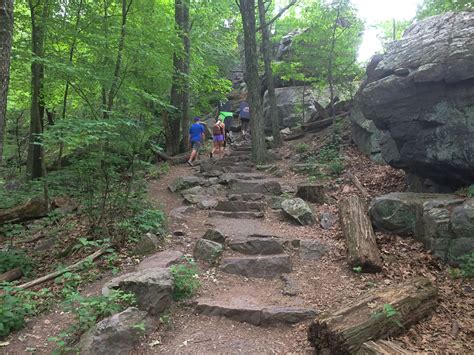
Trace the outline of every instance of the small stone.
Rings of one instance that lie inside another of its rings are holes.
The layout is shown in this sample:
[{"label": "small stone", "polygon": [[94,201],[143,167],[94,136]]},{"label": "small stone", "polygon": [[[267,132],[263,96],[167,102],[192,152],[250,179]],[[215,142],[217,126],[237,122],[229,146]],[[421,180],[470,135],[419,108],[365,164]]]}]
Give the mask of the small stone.
[{"label": "small stone", "polygon": [[282,208],[284,212],[295,220],[302,225],[311,225],[315,223],[315,219],[313,215],[312,211],[305,201],[300,198],[296,198],[292,199],[287,199],[282,202]]},{"label": "small stone", "polygon": [[173,235],[176,236],[184,236],[187,234],[182,230],[177,230],[173,232]]},{"label": "small stone", "polygon": [[193,253],[194,259],[204,261],[210,264],[216,263],[222,254],[224,249],[222,244],[206,239],[199,239],[196,244]]},{"label": "small stone", "polygon": [[223,233],[217,229],[208,229],[202,237],[202,239],[206,239],[217,243],[224,244],[226,240],[226,239]]},{"label": "small stone", "polygon": [[330,229],[333,225],[334,224],[335,218],[333,214],[329,212],[322,212],[320,215],[320,227],[326,230]]},{"label": "small stone", "polygon": [[200,209],[207,210],[215,208],[218,204],[218,200],[213,198],[203,198],[198,202],[197,207]]}]

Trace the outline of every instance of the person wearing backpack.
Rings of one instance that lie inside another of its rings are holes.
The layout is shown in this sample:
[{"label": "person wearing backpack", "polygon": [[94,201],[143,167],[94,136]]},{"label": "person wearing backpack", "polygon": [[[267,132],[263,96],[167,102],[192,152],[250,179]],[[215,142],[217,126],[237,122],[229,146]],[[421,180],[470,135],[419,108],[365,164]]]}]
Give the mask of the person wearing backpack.
[{"label": "person wearing backpack", "polygon": [[224,152],[223,148],[225,137],[225,127],[223,121],[223,117],[219,116],[214,126],[213,127],[213,148],[210,154],[211,159],[217,151],[217,154],[222,154],[223,157]]}]

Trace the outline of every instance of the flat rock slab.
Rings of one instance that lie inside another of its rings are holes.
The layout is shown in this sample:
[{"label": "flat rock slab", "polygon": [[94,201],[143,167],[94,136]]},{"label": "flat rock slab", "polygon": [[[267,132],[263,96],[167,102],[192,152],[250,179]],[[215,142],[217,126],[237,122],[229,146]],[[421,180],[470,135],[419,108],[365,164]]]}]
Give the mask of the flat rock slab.
[{"label": "flat rock slab", "polygon": [[281,186],[278,181],[270,180],[247,181],[237,180],[232,180],[229,185],[230,185],[230,194],[238,194],[259,193],[269,195],[281,195]]},{"label": "flat rock slab", "polygon": [[280,254],[284,252],[284,249],[282,245],[278,240],[271,238],[264,238],[237,238],[233,239],[228,242],[228,246],[233,250],[243,254],[252,255],[269,255]]},{"label": "flat rock slab", "polygon": [[236,302],[236,305],[220,303],[210,300],[200,299],[194,311],[201,314],[216,316],[223,316],[240,322],[244,322],[258,326],[271,326],[285,324],[294,324],[306,320],[314,318],[318,313],[314,310],[309,308],[295,307],[277,307],[273,306],[267,307],[262,307],[249,304],[238,305],[244,302]]},{"label": "flat rock slab", "polygon": [[259,201],[265,199],[265,195],[260,193],[249,193],[247,194],[232,194],[228,196],[229,200],[232,201]]},{"label": "flat rock slab", "polygon": [[217,243],[224,244],[226,240],[226,238],[224,234],[218,229],[208,229],[202,237],[202,239],[206,239]]},{"label": "flat rock slab", "polygon": [[200,260],[206,262],[210,264],[216,263],[218,259],[222,254],[224,249],[223,245],[217,242],[206,239],[200,238],[196,243],[194,248],[193,255],[196,260]]},{"label": "flat rock slab", "polygon": [[146,269],[162,268],[166,268],[170,266],[179,262],[182,258],[184,254],[182,252],[173,250],[164,250],[166,251],[159,252],[144,259],[137,267],[137,271],[148,270]]},{"label": "flat rock slab", "polygon": [[299,254],[301,259],[306,260],[318,260],[327,253],[328,249],[326,245],[318,241],[314,240],[300,240],[299,247]]},{"label": "flat rock slab", "polygon": [[245,212],[239,211],[235,212],[215,211],[210,211],[209,213],[209,217],[222,217],[226,218],[243,219],[256,219],[265,217],[263,212]]},{"label": "flat rock slab", "polygon": [[263,211],[265,207],[263,203],[256,202],[236,201],[220,200],[215,207],[215,210],[229,212],[256,212]]},{"label": "flat rock slab", "polygon": [[235,274],[247,277],[266,278],[272,278],[284,273],[290,273],[292,268],[289,255],[279,255],[246,257],[228,257],[221,260],[221,270],[231,274]]}]

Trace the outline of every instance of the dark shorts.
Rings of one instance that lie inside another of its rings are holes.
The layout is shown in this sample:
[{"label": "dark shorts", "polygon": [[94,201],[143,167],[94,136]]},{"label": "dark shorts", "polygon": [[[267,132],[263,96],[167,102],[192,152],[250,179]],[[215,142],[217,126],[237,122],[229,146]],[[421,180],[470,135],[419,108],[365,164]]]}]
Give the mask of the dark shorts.
[{"label": "dark shorts", "polygon": [[240,118],[241,121],[247,123],[251,120],[248,118]]},{"label": "dark shorts", "polygon": [[216,142],[223,142],[224,140],[224,136],[222,135],[214,135],[213,137],[213,141]]},{"label": "dark shorts", "polygon": [[198,151],[200,150],[201,146],[202,145],[200,141],[195,141],[197,142],[191,142],[192,146],[192,149]]}]

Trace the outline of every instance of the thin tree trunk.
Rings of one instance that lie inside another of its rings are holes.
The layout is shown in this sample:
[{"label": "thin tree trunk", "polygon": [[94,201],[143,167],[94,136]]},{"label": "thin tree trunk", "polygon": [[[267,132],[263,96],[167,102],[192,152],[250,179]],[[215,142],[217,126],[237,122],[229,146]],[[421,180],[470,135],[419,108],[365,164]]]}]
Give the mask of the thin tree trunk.
[{"label": "thin tree trunk", "polygon": [[115,64],[114,75],[113,80],[108,93],[107,98],[107,112],[109,113],[113,110],[114,100],[119,90],[120,76],[121,69],[123,58],[123,53],[125,45],[126,30],[127,16],[133,1],[122,0],[122,15],[121,30],[120,37],[118,45],[117,56]]},{"label": "thin tree trunk", "polygon": [[[83,4],[83,0],[80,0],[79,3],[76,15],[75,30],[75,35],[71,44],[69,51],[69,57],[68,59],[69,65],[72,65],[76,46],[77,42],[77,37],[79,28],[79,24],[81,19],[81,13]],[[70,82],[68,78],[66,81],[64,93],[63,98],[62,119],[65,119],[66,115],[67,108],[67,104],[69,91]],[[61,141],[58,155],[57,166],[61,167],[62,158],[64,145]]]},{"label": "thin tree trunk", "polygon": [[267,27],[264,0],[258,0],[259,15],[260,21],[260,25],[262,29],[262,43],[265,74],[268,92],[268,98],[270,106],[270,112],[273,141],[273,146],[278,147],[282,145],[282,140],[280,134],[280,125],[277,113],[277,109],[275,91],[271,62],[270,32],[268,25]]},{"label": "thin tree trunk", "polygon": [[12,44],[13,20],[13,0],[2,0],[0,4],[0,162],[2,162],[4,141],[4,135],[6,122],[7,100],[10,72],[10,56]]},{"label": "thin tree trunk", "polygon": [[[170,113],[168,117],[168,124],[166,127],[166,152],[170,155],[175,155],[179,153],[179,149],[183,103],[183,96],[182,92],[183,86],[182,74],[183,70],[183,64],[184,62],[180,50],[175,50],[173,57],[173,73],[171,90],[170,95],[170,104],[174,107],[173,112]],[[175,0],[175,28],[180,39],[180,44],[183,43],[183,0]]]},{"label": "thin tree trunk", "polygon": [[265,139],[263,115],[262,106],[260,98],[260,83],[258,69],[258,57],[256,35],[255,0],[240,0],[240,11],[242,18],[244,34],[245,62],[245,81],[247,85],[249,106],[251,115],[250,123],[251,127],[252,147],[252,158],[256,163],[261,163],[267,161],[267,151]]},{"label": "thin tree trunk", "polygon": [[340,15],[341,1],[339,0],[337,10],[336,19],[334,20],[332,32],[331,43],[331,49],[329,55],[328,75],[330,90],[330,98],[331,116],[333,120],[333,140],[335,140],[335,131],[336,133],[335,127],[336,127],[335,123],[336,117],[335,113],[334,92],[334,75],[333,71],[334,63],[334,55],[336,40],[336,32]]},{"label": "thin tree trunk", "polygon": [[32,32],[32,51],[34,58],[31,67],[32,78],[31,83],[32,88],[31,101],[30,124],[30,138],[27,163],[27,171],[30,179],[35,179],[42,176],[42,149],[40,136],[42,132],[44,109],[44,103],[42,95],[42,83],[44,75],[44,65],[37,59],[41,59],[44,55],[45,25],[48,14],[48,0],[43,1],[39,0],[36,4],[29,0],[29,4],[31,16]]},{"label": "thin tree trunk", "polygon": [[189,80],[190,70],[190,54],[191,50],[190,35],[191,28],[189,16],[189,7],[188,0],[183,0],[183,42],[184,52],[183,71],[184,81],[183,85],[182,110],[182,152],[185,152],[189,150],[189,130],[190,120],[189,113],[190,105],[189,98],[190,84]]}]

